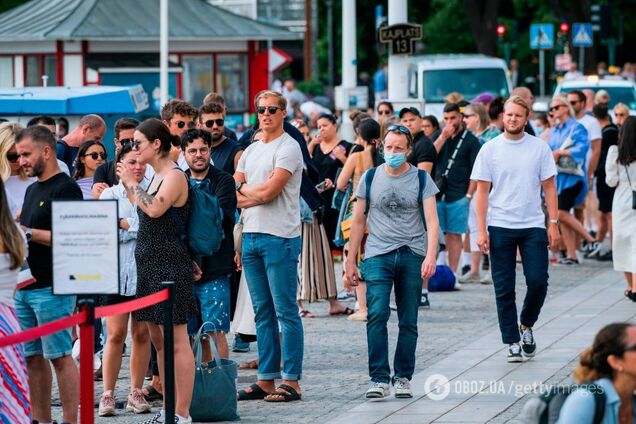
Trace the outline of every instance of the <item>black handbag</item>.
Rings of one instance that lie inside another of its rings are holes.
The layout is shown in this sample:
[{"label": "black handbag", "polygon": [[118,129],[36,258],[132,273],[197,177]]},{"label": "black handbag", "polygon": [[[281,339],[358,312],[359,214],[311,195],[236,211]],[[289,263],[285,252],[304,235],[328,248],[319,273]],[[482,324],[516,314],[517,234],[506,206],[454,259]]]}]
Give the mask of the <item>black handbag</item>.
[{"label": "black handbag", "polygon": [[447,188],[448,178],[449,173],[455,161],[455,159],[468,131],[469,130],[464,130],[464,131],[450,158],[449,159],[445,171],[436,175],[434,182],[437,187],[439,191],[436,196],[437,200],[443,200],[445,196]]}]

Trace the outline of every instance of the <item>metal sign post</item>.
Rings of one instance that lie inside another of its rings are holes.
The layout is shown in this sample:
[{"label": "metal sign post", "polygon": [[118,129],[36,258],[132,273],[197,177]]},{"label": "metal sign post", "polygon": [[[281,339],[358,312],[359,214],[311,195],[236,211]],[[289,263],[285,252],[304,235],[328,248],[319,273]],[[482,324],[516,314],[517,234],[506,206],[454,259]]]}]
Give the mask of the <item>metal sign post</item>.
[{"label": "metal sign post", "polygon": [[532,24],[530,28],[530,45],[531,49],[539,49],[539,69],[540,95],[545,97],[545,50],[554,48],[554,25],[549,23],[545,24]]},{"label": "metal sign post", "polygon": [[593,27],[591,23],[574,23],[572,31],[572,45],[579,48],[579,69],[584,70],[585,68],[585,48],[593,46]]}]

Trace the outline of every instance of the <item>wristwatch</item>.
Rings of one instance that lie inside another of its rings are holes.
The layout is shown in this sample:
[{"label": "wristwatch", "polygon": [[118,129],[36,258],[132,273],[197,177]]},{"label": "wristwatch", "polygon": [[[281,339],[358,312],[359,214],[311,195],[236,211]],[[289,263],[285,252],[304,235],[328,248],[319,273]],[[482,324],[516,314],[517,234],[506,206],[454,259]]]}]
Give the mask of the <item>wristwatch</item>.
[{"label": "wristwatch", "polygon": [[559,225],[560,221],[557,219],[549,219],[549,223],[552,224]]},{"label": "wristwatch", "polygon": [[26,238],[27,242],[29,242],[31,241],[33,236],[32,235],[32,229],[30,228],[26,228],[24,231]]},{"label": "wristwatch", "polygon": [[242,187],[243,183],[241,182],[237,182],[235,185],[235,187],[236,191],[240,193],[240,188]]}]

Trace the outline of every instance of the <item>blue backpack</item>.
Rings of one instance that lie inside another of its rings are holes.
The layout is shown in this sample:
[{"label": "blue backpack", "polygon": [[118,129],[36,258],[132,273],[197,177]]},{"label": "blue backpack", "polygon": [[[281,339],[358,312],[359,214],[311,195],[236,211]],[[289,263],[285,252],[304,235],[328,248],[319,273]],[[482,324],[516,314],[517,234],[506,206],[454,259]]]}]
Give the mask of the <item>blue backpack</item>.
[{"label": "blue backpack", "polygon": [[173,208],[170,209],[172,217],[178,229],[181,239],[188,247],[192,256],[209,256],[218,251],[225,236],[222,225],[223,217],[223,213],[218,198],[211,194],[210,180],[206,178],[199,182],[195,182],[189,179],[189,196],[190,210],[188,228],[186,229]]}]

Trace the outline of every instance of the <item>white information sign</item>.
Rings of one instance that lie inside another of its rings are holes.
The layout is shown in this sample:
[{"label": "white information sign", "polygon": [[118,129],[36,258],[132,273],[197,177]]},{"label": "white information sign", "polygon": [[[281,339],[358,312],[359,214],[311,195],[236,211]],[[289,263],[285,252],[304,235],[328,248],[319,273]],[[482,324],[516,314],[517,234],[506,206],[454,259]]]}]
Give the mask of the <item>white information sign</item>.
[{"label": "white information sign", "polygon": [[116,200],[84,200],[82,201],[53,201],[52,206],[52,245],[53,267],[53,293],[57,295],[114,294],[119,294],[118,209]]}]

